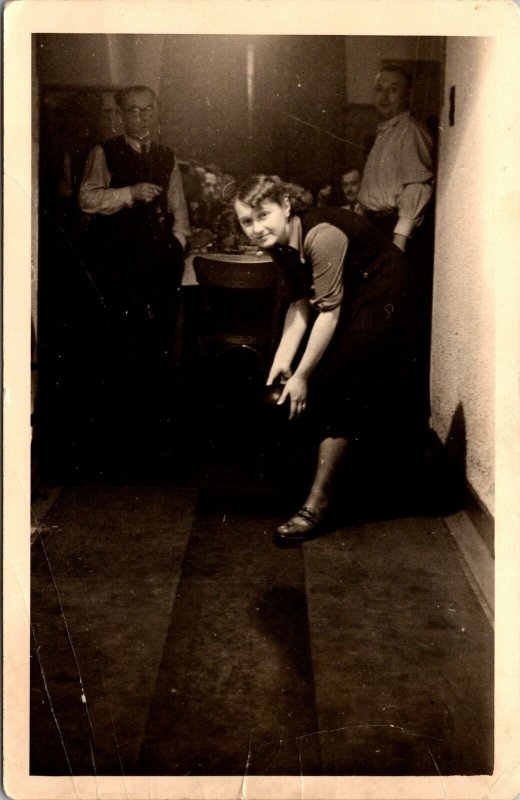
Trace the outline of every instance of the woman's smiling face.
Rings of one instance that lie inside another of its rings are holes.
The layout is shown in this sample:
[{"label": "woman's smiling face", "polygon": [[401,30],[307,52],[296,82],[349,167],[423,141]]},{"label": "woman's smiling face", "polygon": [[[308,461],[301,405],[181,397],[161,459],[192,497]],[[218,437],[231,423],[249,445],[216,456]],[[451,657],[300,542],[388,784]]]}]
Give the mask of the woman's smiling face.
[{"label": "woman's smiling face", "polygon": [[235,211],[243,231],[253,244],[265,249],[270,248],[278,244],[287,244],[289,236],[289,226],[290,204],[285,197],[281,204],[265,199],[257,208],[238,200],[235,201]]}]

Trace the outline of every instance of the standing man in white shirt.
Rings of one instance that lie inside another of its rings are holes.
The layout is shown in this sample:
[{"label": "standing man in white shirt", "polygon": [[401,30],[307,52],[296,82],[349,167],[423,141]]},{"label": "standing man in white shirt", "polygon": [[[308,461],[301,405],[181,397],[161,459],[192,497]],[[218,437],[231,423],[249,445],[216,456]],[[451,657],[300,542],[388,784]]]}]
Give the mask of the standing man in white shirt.
[{"label": "standing man in white shirt", "polygon": [[183,265],[183,255],[190,228],[180,173],[173,151],[157,142],[157,99],[153,89],[139,85],[119,90],[116,98],[125,132],[96,146],[89,154],[79,192],[79,203],[82,211],[91,217],[89,228],[90,250],[90,269],[103,301],[106,327],[106,369],[109,399],[119,407],[131,408],[149,418],[167,413],[172,382],[175,320]]},{"label": "standing man in white shirt", "polygon": [[387,234],[402,251],[408,250],[408,242],[422,223],[425,211],[432,197],[433,186],[432,141],[429,134],[422,124],[410,116],[409,108],[412,85],[411,77],[399,66],[390,65],[383,68],[376,77],[374,89],[374,101],[380,120],[375,141],[365,166],[358,198],[368,219]]},{"label": "standing man in white shirt", "polygon": [[412,89],[412,78],[399,65],[387,65],[377,74],[374,89],[374,101],[380,120],[375,140],[366,162],[358,198],[364,215],[405,253],[414,273],[422,325],[419,330],[421,339],[420,351],[424,405],[429,408],[429,378],[433,258],[433,216],[430,212],[433,189],[432,139],[424,126],[410,115],[409,109]]}]

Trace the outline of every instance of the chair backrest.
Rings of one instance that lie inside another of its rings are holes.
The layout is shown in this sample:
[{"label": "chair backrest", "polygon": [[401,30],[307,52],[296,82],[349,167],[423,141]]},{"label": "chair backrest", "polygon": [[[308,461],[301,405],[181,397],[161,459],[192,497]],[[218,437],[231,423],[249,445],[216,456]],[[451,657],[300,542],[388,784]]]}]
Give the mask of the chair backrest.
[{"label": "chair backrest", "polygon": [[212,342],[222,346],[243,346],[255,348],[262,356],[264,363],[272,357],[280,336],[282,312],[282,285],[278,269],[270,257],[232,256],[195,256],[193,264],[201,294],[203,333],[206,343]]}]

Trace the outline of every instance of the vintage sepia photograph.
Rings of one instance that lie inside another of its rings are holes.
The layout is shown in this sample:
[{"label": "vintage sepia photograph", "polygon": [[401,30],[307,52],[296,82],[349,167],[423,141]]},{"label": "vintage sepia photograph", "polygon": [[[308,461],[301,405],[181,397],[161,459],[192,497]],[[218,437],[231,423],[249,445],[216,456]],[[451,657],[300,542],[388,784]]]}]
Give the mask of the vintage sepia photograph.
[{"label": "vintage sepia photograph", "polygon": [[[23,42],[19,71],[25,134],[15,115],[14,55],[6,84],[6,164],[25,165],[13,188],[6,168],[6,258],[4,344],[18,343],[4,373],[5,448],[4,581],[4,636],[4,788],[9,797],[364,798],[514,798],[518,724],[509,715],[518,702],[515,494],[509,492],[518,448],[517,321],[513,316],[518,277],[511,274],[519,108],[506,110],[497,81],[513,48],[493,15],[461,29],[439,15],[436,25],[397,23],[392,17],[421,3],[251,2],[75,2],[12,2],[6,16],[6,51]],[[502,652],[510,653],[511,672],[500,668]]]}]

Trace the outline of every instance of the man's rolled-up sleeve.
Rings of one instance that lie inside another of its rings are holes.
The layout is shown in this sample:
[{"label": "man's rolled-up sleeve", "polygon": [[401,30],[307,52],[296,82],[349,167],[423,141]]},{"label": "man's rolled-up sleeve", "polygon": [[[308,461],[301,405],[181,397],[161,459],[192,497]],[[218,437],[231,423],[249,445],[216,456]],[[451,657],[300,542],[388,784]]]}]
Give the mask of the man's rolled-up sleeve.
[{"label": "man's rolled-up sleeve", "polygon": [[188,239],[191,235],[188,210],[183,188],[181,172],[176,161],[170,177],[168,188],[168,210],[173,213],[174,218],[173,227],[173,234],[181,243],[184,249]]},{"label": "man's rolled-up sleeve", "polygon": [[426,207],[430,201],[433,190],[431,183],[413,183],[405,186],[402,192],[397,199],[397,203],[399,218],[393,232],[409,237],[413,231],[422,221]]},{"label": "man's rolled-up sleeve", "polygon": [[404,189],[395,197],[399,218],[393,233],[401,234],[408,237],[421,222],[426,208],[432,197],[433,187],[432,140],[425,128],[413,121],[406,131],[402,141],[401,158],[401,177]]},{"label": "man's rolled-up sleeve", "polygon": [[103,149],[98,145],[92,149],[88,157],[79,191],[79,204],[82,211],[87,214],[94,214],[109,215],[132,206],[133,202],[130,186],[118,188],[110,188],[110,174],[108,170]]}]

